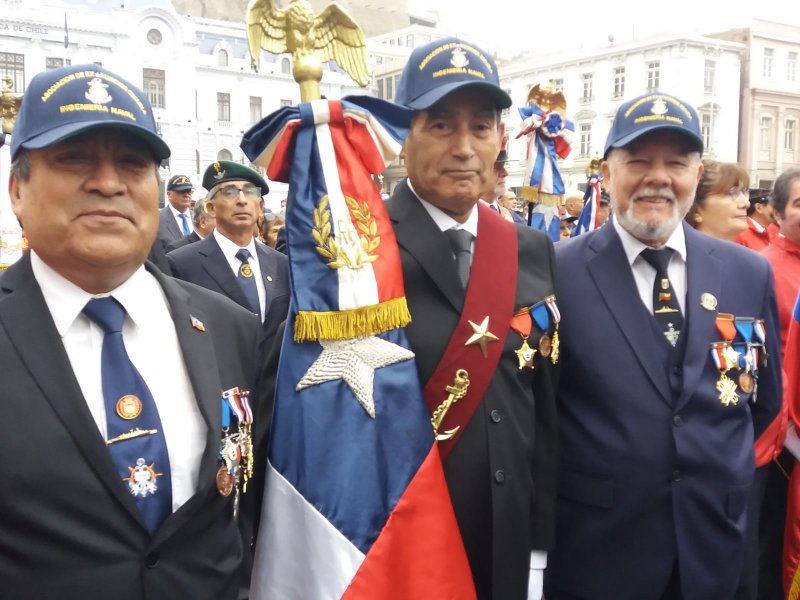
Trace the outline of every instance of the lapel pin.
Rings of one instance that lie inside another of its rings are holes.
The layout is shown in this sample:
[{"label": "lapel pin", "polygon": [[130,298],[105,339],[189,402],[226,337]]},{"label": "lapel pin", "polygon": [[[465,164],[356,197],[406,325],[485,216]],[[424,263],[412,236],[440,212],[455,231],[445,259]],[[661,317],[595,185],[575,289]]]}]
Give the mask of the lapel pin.
[{"label": "lapel pin", "polygon": [[717,301],[716,297],[712,294],[708,293],[702,293],[700,300],[701,306],[705,309],[709,311],[715,311],[717,306]]},{"label": "lapel pin", "polygon": [[271,281],[273,280],[271,276],[268,275],[267,277],[267,281],[269,282],[273,282]]},{"label": "lapel pin", "polygon": [[198,319],[192,315],[190,315],[191,323],[192,327],[193,327],[199,331],[204,332],[205,332],[205,328],[203,322]]}]

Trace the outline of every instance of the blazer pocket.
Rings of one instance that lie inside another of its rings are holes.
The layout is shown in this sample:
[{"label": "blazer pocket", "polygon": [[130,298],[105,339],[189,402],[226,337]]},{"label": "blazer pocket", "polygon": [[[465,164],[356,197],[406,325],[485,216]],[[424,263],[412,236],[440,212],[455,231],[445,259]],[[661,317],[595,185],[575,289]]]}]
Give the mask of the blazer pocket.
[{"label": "blazer pocket", "polygon": [[614,488],[613,479],[607,476],[592,475],[571,471],[562,470],[558,474],[558,493],[559,497],[580,503],[601,508],[612,508],[614,499]]},{"label": "blazer pocket", "polygon": [[728,517],[734,519],[740,517],[748,504],[750,494],[751,486],[747,485],[748,486],[739,486],[731,488],[728,494],[726,502],[726,512]]}]

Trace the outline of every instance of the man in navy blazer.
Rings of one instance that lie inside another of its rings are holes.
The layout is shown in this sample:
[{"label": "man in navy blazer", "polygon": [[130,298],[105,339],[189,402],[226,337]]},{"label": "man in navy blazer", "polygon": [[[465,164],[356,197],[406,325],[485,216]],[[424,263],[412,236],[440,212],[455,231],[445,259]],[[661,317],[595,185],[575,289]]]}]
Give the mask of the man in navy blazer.
[{"label": "man in navy blazer", "polygon": [[[173,276],[225,295],[260,317],[264,328],[263,341],[265,348],[269,348],[278,326],[286,318],[289,300],[288,260],[286,256],[255,240],[254,233],[258,217],[263,211],[263,195],[268,194],[268,185],[261,175],[249,167],[230,161],[218,161],[208,166],[203,178],[203,186],[209,191],[206,201],[206,211],[216,222],[216,229],[203,240],[172,251],[167,257]],[[248,257],[244,262],[236,256],[246,250]]]},{"label": "man in navy blazer", "polygon": [[732,244],[703,235],[682,223],[702,171],[702,141],[696,109],[669,94],[652,93],[621,104],[607,139],[602,170],[614,217],[608,226],[556,245],[560,289],[562,369],[558,399],[559,421],[558,494],[555,549],[550,554],[546,578],[547,600],[601,599],[605,600],[728,599],[735,597],[745,554],[748,508],[755,471],[754,442],[777,417],[781,403],[779,330],[770,267],[760,256]]}]

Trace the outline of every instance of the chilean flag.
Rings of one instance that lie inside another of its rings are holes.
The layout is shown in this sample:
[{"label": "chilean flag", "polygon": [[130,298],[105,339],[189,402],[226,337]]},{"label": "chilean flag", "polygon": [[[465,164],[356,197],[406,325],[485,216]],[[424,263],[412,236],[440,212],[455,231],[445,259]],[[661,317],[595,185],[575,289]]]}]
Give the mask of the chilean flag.
[{"label": "chilean flag", "polygon": [[315,101],[281,109],[247,132],[241,146],[250,160],[267,168],[269,177],[290,182],[286,222],[292,284],[292,302],[281,349],[263,507],[250,593],[254,600],[292,600],[433,598],[459,600],[476,598],[470,570],[455,519],[432,426],[403,326],[408,322],[398,250],[389,219],[371,176],[381,172],[398,152],[410,121],[410,112],[374,99]]},{"label": "chilean flag", "polygon": [[584,206],[581,213],[571,234],[571,238],[598,228],[597,222],[601,197],[600,183],[602,180],[602,175],[596,174],[591,174],[587,183],[587,189],[584,196]]}]

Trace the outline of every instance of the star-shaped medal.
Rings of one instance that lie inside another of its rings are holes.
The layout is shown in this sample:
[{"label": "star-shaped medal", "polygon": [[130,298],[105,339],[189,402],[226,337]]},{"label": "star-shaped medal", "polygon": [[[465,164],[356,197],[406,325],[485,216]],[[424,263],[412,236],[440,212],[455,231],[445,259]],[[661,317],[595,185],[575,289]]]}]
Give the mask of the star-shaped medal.
[{"label": "star-shaped medal", "polygon": [[736,392],[736,383],[725,375],[724,371],[716,383],[716,388],[720,393],[718,397],[724,406],[728,406],[731,404],[737,405],[739,398]]},{"label": "star-shaped medal", "polygon": [[479,326],[472,321],[468,321],[474,332],[472,336],[466,341],[465,346],[473,345],[477,344],[480,348],[483,356],[488,358],[487,344],[493,342],[498,341],[498,338],[488,330],[489,324],[489,316],[486,316]]},{"label": "star-shaped medal", "polygon": [[537,351],[529,346],[526,338],[523,338],[523,343],[521,347],[515,351],[519,364],[519,369],[528,368],[534,368],[534,358]]},{"label": "star-shaped medal", "polygon": [[727,345],[723,350],[723,355],[729,365],[728,368],[732,368],[738,365],[740,356],[740,353],[731,346]]},{"label": "star-shaped medal", "polygon": [[319,340],[323,350],[298,383],[295,390],[299,391],[323,383],[341,379],[347,384],[358,401],[371,418],[375,418],[375,410],[373,393],[374,370],[413,358],[415,354],[408,349],[374,336],[343,340]]}]

